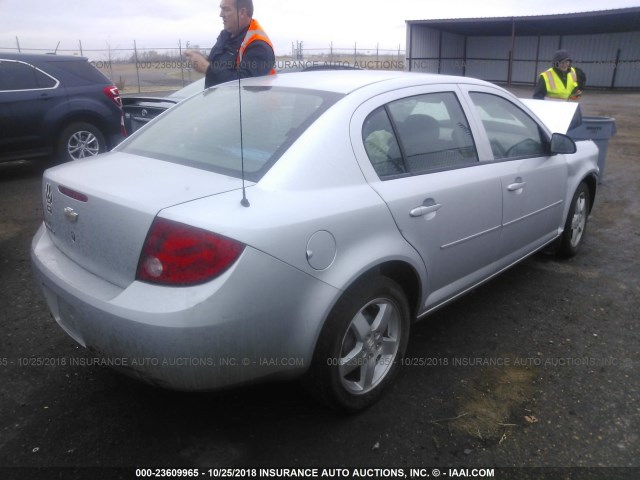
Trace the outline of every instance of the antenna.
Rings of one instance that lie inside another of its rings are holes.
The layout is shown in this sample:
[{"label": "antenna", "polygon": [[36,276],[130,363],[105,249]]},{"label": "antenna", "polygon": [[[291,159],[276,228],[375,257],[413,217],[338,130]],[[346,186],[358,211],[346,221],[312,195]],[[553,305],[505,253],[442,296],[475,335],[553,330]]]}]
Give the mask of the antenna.
[{"label": "antenna", "polygon": [[[250,206],[250,202],[248,200],[246,195],[245,176],[244,159],[243,136],[242,106],[242,101],[240,71],[240,65],[239,61],[236,65],[238,84],[239,112],[240,132],[240,147],[241,161],[242,183],[242,196],[241,205],[246,208]],[[238,29],[238,35],[240,32],[240,23],[238,3],[236,0],[237,23]],[[241,42],[236,57],[239,60],[239,54],[242,44]]]}]

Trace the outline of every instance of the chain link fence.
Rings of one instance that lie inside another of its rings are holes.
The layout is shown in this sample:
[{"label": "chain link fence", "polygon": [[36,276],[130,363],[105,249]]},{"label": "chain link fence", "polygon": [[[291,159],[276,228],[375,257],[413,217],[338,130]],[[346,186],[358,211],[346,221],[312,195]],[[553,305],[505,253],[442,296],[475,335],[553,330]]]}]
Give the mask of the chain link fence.
[{"label": "chain link fence", "polygon": [[[11,51],[15,52],[75,55],[87,57],[91,63],[114,82],[123,94],[170,91],[174,91],[204,76],[194,70],[183,53],[188,49],[196,49],[207,55],[211,48],[180,41],[173,46],[157,47],[139,47],[138,42],[134,40],[129,48],[112,48],[108,45],[103,49],[85,49],[80,40],[76,48],[59,48],[51,49],[22,47],[17,37],[15,46],[0,46],[0,51]],[[400,49],[384,49],[377,46],[373,48],[363,48],[356,45],[352,47],[335,47],[332,42],[325,48],[306,48],[302,42],[294,42],[289,55],[279,55],[276,59],[276,71],[281,72],[294,71],[310,68],[334,67],[341,68],[356,68],[376,70],[405,70],[405,51]]]}]

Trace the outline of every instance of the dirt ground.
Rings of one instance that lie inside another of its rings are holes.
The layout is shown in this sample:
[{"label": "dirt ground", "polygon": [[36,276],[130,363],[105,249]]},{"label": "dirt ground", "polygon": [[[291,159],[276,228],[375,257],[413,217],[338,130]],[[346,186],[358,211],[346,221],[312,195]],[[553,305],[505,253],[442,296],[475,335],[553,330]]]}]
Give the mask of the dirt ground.
[{"label": "dirt ground", "polygon": [[[640,305],[640,93],[589,92],[581,102],[584,115],[615,117],[618,132],[609,143],[605,177],[600,186],[582,252],[565,262],[542,253],[535,256],[413,327],[406,363],[394,388],[383,400],[358,416],[339,416],[314,403],[295,383],[268,385],[211,394],[186,394],[155,389],[124,377],[107,368],[78,361],[92,359],[63,332],[50,317],[30,271],[29,244],[41,220],[40,167],[30,164],[0,164],[0,478],[135,478],[134,467],[211,468],[227,467],[328,468],[380,467],[385,468],[498,468],[495,478],[604,479],[640,479],[640,335],[637,318]],[[513,89],[526,97],[531,90]],[[528,467],[511,471],[507,467]]]}]

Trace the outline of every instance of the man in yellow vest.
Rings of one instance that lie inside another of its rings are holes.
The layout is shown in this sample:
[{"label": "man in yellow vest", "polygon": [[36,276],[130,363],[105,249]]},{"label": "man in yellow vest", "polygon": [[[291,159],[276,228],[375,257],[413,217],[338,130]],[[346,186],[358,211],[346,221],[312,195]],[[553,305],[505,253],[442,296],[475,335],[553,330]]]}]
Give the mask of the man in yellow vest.
[{"label": "man in yellow vest", "polygon": [[569,100],[578,100],[582,93],[586,80],[586,76],[582,70],[572,66],[572,61],[569,53],[565,50],[558,50],[555,54],[552,63],[553,67],[545,71],[540,74],[534,91],[533,98],[538,99]]},{"label": "man in yellow vest", "polygon": [[205,74],[205,88],[228,81],[242,78],[274,74],[275,56],[272,42],[257,21],[253,18],[253,0],[221,0],[220,7],[220,16],[223,21],[224,28],[219,35],[216,43],[207,58],[196,50],[187,50],[185,54],[193,66],[194,70]]}]

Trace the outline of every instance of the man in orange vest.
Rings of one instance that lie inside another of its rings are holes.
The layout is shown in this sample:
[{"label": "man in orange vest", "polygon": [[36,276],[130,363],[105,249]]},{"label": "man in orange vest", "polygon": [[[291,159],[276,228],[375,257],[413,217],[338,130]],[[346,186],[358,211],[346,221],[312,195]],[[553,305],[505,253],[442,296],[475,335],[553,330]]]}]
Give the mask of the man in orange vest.
[{"label": "man in orange vest", "polygon": [[558,50],[555,54],[552,63],[553,67],[545,71],[540,74],[534,91],[533,98],[538,99],[571,100],[578,100],[582,93],[586,80],[586,76],[582,70],[572,66],[572,61],[569,53],[565,50]]},{"label": "man in orange vest", "polygon": [[205,88],[224,82],[241,78],[274,74],[275,55],[272,42],[257,21],[253,18],[253,0],[221,0],[220,7],[220,16],[223,20],[224,28],[219,35],[216,43],[207,58],[197,50],[188,50],[185,54],[192,64],[194,69],[201,73],[205,73]]}]

